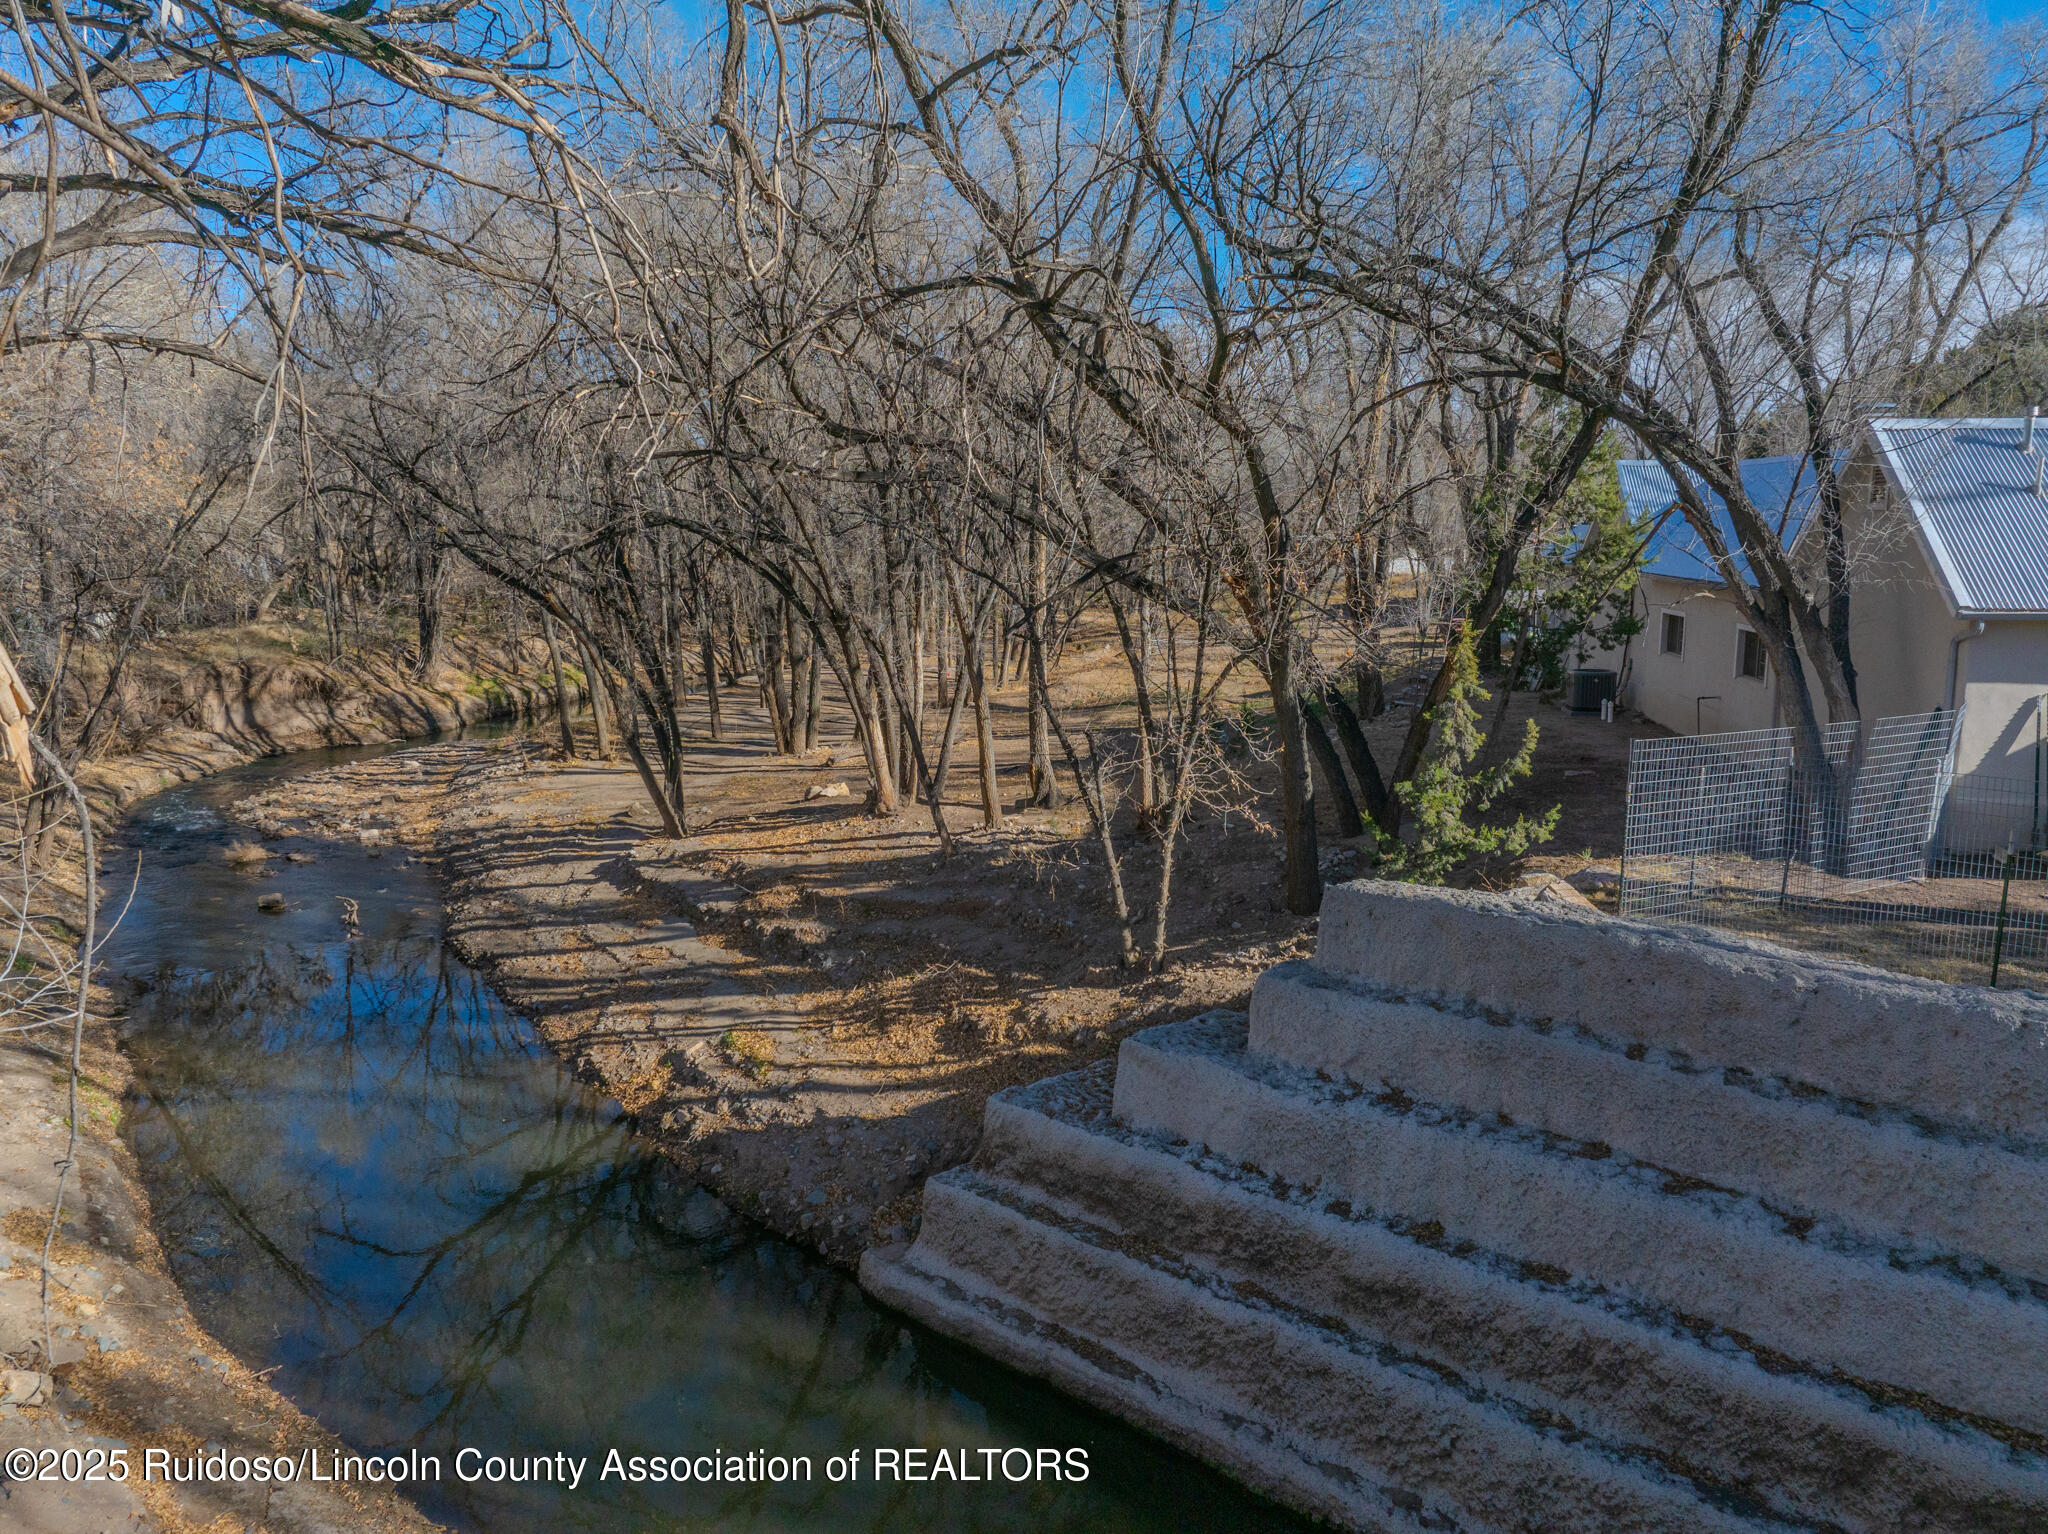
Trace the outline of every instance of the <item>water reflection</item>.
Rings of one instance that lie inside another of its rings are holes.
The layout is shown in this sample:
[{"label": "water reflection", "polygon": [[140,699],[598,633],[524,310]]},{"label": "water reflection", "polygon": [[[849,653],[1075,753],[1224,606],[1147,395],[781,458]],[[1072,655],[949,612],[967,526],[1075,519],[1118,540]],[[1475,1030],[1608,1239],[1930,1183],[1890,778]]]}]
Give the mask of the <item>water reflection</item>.
[{"label": "water reflection", "polygon": [[[419,870],[332,845],[257,882],[219,857],[230,830],[214,809],[265,769],[165,795],[132,828],[145,859],[135,905],[113,949],[113,968],[148,983],[129,1020],[141,1094],[129,1122],[171,1267],[214,1334],[357,1448],[413,1447],[441,1457],[444,1480],[415,1490],[432,1515],[475,1529],[1234,1529],[1296,1526],[1187,1460],[874,1309],[846,1278],[741,1221],[640,1153],[610,1107],[577,1085],[442,943],[438,902]],[[1010,1446],[1087,1446],[1094,1471],[1088,1483],[837,1486],[824,1479],[827,1457],[857,1446]],[[811,1456],[812,1482],[655,1486],[591,1481],[609,1447],[626,1454],[734,1451]],[[458,1484],[453,1455],[463,1445],[498,1454],[590,1456],[584,1486]],[[344,940],[336,895],[361,903],[361,940]],[[258,890],[286,896],[284,916],[256,913]]]}]

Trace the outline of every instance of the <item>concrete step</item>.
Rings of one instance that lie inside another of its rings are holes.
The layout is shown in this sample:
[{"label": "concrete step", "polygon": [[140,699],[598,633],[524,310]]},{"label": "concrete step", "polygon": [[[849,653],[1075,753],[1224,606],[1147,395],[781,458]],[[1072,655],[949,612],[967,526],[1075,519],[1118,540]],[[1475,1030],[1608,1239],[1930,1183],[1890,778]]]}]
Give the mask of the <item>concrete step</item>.
[{"label": "concrete step", "polygon": [[1577,1025],[1437,1003],[1329,973],[1313,963],[1289,963],[1268,970],[1256,984],[1251,1002],[1249,1048],[1256,1053],[1378,1090],[1389,1084],[1422,1099],[1582,1141],[1604,1143],[1641,1162],[1762,1200],[1795,1217],[1829,1221],[1870,1241],[1917,1250],[1920,1259],[1994,1265],[2016,1280],[2048,1280],[2048,1154],[1962,1126],[1935,1124],[1920,1114],[1890,1113],[1738,1069],[1704,1067],[1676,1052],[1628,1044]]},{"label": "concrete step", "polygon": [[1218,1467],[1279,1502],[1346,1528],[1405,1534],[1446,1525],[1416,1518],[1425,1510],[1416,1494],[1370,1481],[1352,1467],[1303,1457],[1274,1429],[1232,1409],[1205,1388],[1184,1394],[1149,1373],[1112,1343],[1056,1325],[948,1264],[924,1261],[916,1247],[872,1248],[861,1257],[860,1281],[870,1295],[986,1355],[1053,1384],[1109,1414],[1136,1425]]},{"label": "concrete step", "polygon": [[1571,1425],[1527,1413],[1430,1363],[1223,1284],[963,1167],[930,1180],[925,1192],[924,1235],[895,1261],[870,1253],[862,1278],[872,1292],[936,1327],[1162,1432],[1298,1506],[1364,1529],[1493,1531],[1564,1528],[1610,1531],[1786,1531],[1821,1527],[1740,1508],[1643,1455],[1594,1440]]},{"label": "concrete step", "polygon": [[[1529,1419],[1560,1423],[1652,1458],[1726,1500],[1868,1534],[1910,1528],[2016,1532],[2048,1523],[2048,1445],[2009,1442],[1752,1350],[1741,1339],[1587,1284],[1562,1281],[1414,1222],[1373,1218],[1312,1190],[1281,1183],[1183,1143],[1177,1146],[1118,1124],[1111,1114],[1111,1076],[1106,1066],[1003,1093],[991,1102],[975,1173],[1013,1205],[1029,1201],[1054,1209],[1050,1224],[1081,1223],[1102,1233],[1087,1238],[1173,1269],[1188,1268],[1225,1295],[1257,1294],[1278,1308],[1319,1319],[1503,1399]],[[997,1257],[1006,1294],[1047,1314],[1074,1304],[1059,1265],[1039,1266],[1022,1245]],[[975,1220],[928,1219],[919,1247],[921,1257],[990,1276]]]},{"label": "concrete step", "polygon": [[1939,1126],[2012,1140],[2029,1152],[2048,1148],[2048,998],[1913,978],[1707,931],[1513,903],[1503,897],[1376,882],[1331,887],[1321,911],[1316,962],[1325,971],[1423,999],[1553,1026],[1574,1025],[1616,1046],[1670,1052],[1705,1070],[1730,1068],[1886,1114],[1923,1116]]},{"label": "concrete step", "polygon": [[2032,1434],[2048,1433],[2048,1303],[1997,1276],[1862,1241],[1855,1232],[1786,1215],[1753,1198],[1691,1182],[1591,1143],[1421,1100],[1396,1082],[1374,1093],[1247,1052],[1243,1019],[1214,1014],[1136,1034],[1120,1048],[1114,1095],[1115,1116],[1134,1129],[1207,1147],[1225,1160],[1347,1202],[1356,1211],[1441,1227],[1444,1237],[1739,1335],[1817,1377],[1853,1380],[1871,1395],[1904,1395],[1933,1415],[1958,1414]]}]

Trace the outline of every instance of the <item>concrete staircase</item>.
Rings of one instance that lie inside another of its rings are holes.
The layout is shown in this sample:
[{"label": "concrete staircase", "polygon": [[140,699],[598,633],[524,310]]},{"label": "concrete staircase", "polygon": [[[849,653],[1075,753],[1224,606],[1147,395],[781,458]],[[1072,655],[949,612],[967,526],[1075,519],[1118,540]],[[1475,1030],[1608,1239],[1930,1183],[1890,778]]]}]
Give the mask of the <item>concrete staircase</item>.
[{"label": "concrete staircase", "polygon": [[937,1328],[1177,1442],[1292,1505],[1358,1528],[1412,1530],[2048,1530],[2048,1000],[1914,980],[1757,944],[1451,892],[1362,883],[1329,892],[1315,963],[1276,967],[1256,985],[1250,1018],[1218,1013],[1132,1036],[1114,1063],[997,1096],[974,1164],[930,1180],[917,1242],[866,1256],[862,1277],[871,1292]]}]

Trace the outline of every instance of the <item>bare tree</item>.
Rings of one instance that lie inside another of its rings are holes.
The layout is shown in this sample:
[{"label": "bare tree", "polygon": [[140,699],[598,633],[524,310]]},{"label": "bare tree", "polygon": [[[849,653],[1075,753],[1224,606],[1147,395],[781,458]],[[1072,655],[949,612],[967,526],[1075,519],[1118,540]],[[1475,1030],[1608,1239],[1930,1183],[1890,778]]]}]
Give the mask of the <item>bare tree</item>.
[{"label": "bare tree", "polygon": [[[1985,290],[2018,278],[2000,252],[2035,197],[2045,108],[2038,54],[1913,14],[1847,17],[1760,0],[1729,1],[1677,20],[1612,6],[1540,8],[1500,28],[1477,22],[1390,63],[1355,32],[1329,47],[1315,95],[1271,70],[1263,107],[1274,121],[1258,164],[1281,196],[1263,199],[1266,225],[1239,224],[1240,247],[1278,276],[1343,295],[1422,331],[1466,373],[1512,377],[1576,405],[1583,435],[1617,421],[1671,470],[1688,518],[1766,643],[1809,761],[1822,762],[1821,725],[1858,715],[1847,625],[1851,586],[1837,471],[1863,413],[1914,388],[1957,329],[1986,316]],[[1815,466],[1818,559],[1797,556],[1783,509],[1754,504],[1738,472],[1743,458],[1771,450],[1798,452]],[[1732,542],[1710,512],[1707,491],[1726,504]],[[1473,616],[1491,616],[1498,577]],[[1419,180],[1413,145],[1433,146]],[[1528,508],[1562,487],[1549,475]],[[1507,146],[1477,171],[1481,145]]]}]

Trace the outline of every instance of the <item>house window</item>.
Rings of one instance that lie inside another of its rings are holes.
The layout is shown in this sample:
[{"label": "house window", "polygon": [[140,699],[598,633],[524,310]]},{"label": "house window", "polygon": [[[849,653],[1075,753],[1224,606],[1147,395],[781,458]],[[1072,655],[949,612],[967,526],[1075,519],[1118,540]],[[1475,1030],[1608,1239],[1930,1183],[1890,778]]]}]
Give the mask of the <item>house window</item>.
[{"label": "house window", "polygon": [[1683,615],[1675,613],[1667,613],[1662,616],[1661,633],[1661,653],[1671,655],[1681,655],[1684,649],[1685,619]]},{"label": "house window", "polygon": [[1745,628],[1738,631],[1737,664],[1737,676],[1761,680],[1766,676],[1767,659],[1765,648],[1759,636],[1755,631]]}]

